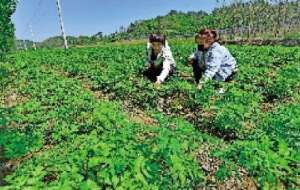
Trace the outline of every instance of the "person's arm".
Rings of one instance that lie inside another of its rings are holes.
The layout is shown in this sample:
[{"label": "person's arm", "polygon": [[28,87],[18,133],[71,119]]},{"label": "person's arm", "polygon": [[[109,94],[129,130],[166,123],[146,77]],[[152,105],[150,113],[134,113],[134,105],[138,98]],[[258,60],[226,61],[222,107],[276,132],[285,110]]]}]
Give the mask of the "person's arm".
[{"label": "person's arm", "polygon": [[208,62],[206,64],[206,68],[203,79],[202,80],[201,79],[202,83],[207,81],[213,78],[219,70],[221,66],[222,60],[222,56],[221,52],[217,51],[212,51],[212,53],[211,57],[208,58]]},{"label": "person's arm", "polygon": [[197,55],[198,51],[195,51],[195,52],[191,54],[188,58],[188,63],[191,64],[196,60],[197,60]]},{"label": "person's arm", "polygon": [[216,51],[213,51],[211,57],[207,58],[209,59],[207,63],[206,64],[206,69],[204,73],[204,76],[200,80],[198,86],[196,87],[200,90],[202,89],[204,84],[208,81],[212,79],[216,74],[219,70],[221,66],[222,60],[222,53],[218,51],[214,50]]},{"label": "person's arm", "polygon": [[161,83],[164,82],[168,75],[169,75],[171,68],[172,65],[175,65],[175,61],[173,57],[172,53],[169,47],[167,48],[165,48],[163,52],[163,69],[159,76],[157,78],[157,82]]}]

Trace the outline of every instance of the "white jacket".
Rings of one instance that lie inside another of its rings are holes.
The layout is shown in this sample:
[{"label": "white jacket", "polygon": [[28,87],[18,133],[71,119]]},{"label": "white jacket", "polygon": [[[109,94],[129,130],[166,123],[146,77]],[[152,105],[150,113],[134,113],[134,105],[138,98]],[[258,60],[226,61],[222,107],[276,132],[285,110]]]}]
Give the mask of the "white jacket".
[{"label": "white jacket", "polygon": [[148,40],[147,45],[147,64],[153,64],[158,65],[163,64],[163,69],[159,76],[156,78],[162,82],[164,82],[171,70],[171,69],[176,67],[176,64],[174,59],[170,48],[167,41],[165,43],[165,47],[164,45],[161,51],[157,56],[156,60],[151,60],[152,49],[152,45]]},{"label": "white jacket", "polygon": [[189,57],[190,59],[194,59],[195,60],[200,64],[205,64],[206,69],[205,70],[204,77],[204,81],[208,80],[213,78],[220,81],[225,81],[233,72],[237,70],[237,66],[235,58],[234,58],[226,47],[220,45],[220,44],[216,42],[212,44],[212,45],[208,50],[207,52],[200,51],[198,50]]}]

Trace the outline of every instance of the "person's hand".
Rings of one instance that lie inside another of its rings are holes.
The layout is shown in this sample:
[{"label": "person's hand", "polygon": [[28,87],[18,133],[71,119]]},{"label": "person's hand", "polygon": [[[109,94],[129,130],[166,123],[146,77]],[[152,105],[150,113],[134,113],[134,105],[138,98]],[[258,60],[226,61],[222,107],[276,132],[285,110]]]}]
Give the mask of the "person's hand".
[{"label": "person's hand", "polygon": [[199,83],[197,86],[198,91],[199,90],[202,90],[203,86],[203,83]]},{"label": "person's hand", "polygon": [[152,63],[151,63],[148,65],[148,69],[154,69],[155,67],[156,66]]},{"label": "person's hand", "polygon": [[161,84],[161,82],[158,78],[154,85],[156,88],[159,88]]},{"label": "person's hand", "polygon": [[205,85],[205,83],[206,83],[208,79],[203,79],[201,80],[200,80],[197,86],[197,89],[202,90]]},{"label": "person's hand", "polygon": [[194,60],[192,58],[188,58],[188,64],[191,65],[192,65]]}]

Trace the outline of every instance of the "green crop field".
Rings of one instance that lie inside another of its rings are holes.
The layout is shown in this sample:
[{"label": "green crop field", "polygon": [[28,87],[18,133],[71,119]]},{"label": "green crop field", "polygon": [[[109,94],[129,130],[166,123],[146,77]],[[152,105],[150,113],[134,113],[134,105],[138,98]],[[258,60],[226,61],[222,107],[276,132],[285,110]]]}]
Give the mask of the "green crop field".
[{"label": "green crop field", "polygon": [[[5,62],[0,62],[0,159],[4,164],[0,165],[0,182],[3,189],[201,189],[208,187],[219,189],[300,189],[300,47],[264,46],[227,46],[238,61],[239,71],[234,80],[228,83],[209,82],[200,92],[193,82],[192,70],[186,63],[187,56],[194,51],[194,44],[174,41],[170,44],[177,64],[177,73],[158,89],[142,76],[145,60],[145,44],[109,44],[91,48],[75,48],[67,50],[57,49],[12,53]],[[220,86],[227,91],[223,94],[217,93]]]}]

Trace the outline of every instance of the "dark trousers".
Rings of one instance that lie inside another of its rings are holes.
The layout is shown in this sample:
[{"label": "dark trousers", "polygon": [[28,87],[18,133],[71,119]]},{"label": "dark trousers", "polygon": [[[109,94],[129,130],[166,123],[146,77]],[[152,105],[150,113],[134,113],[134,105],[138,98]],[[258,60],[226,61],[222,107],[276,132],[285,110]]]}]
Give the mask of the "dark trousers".
[{"label": "dark trousers", "polygon": [[156,82],[157,78],[157,76],[159,76],[163,69],[162,65],[156,65],[158,66],[153,65],[149,65],[151,66],[146,70],[143,73],[143,75],[149,79],[150,81],[155,82]]},{"label": "dark trousers", "polygon": [[[143,75],[149,79],[150,81],[155,82],[157,81],[157,75],[158,77],[161,73],[163,69],[163,64],[157,65],[153,65],[155,64],[151,65],[150,64],[150,68],[149,66],[143,73]],[[175,68],[172,67],[170,71],[169,76],[175,73]]]},{"label": "dark trousers", "polygon": [[200,79],[201,79],[203,74],[204,74],[206,67],[205,69],[205,65],[201,65],[197,62],[199,61],[194,60],[192,64],[193,70],[195,81],[197,84],[199,83]]}]

